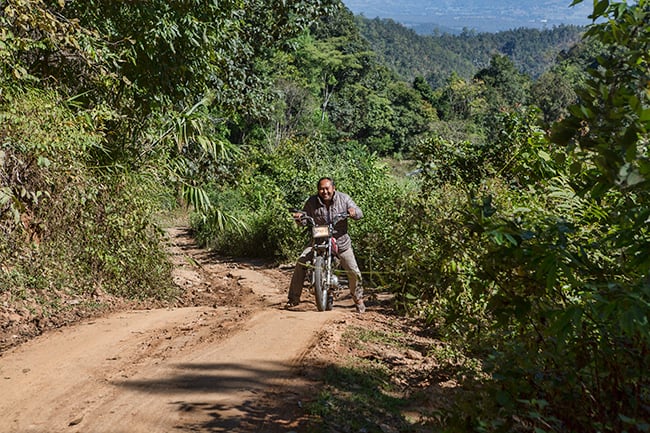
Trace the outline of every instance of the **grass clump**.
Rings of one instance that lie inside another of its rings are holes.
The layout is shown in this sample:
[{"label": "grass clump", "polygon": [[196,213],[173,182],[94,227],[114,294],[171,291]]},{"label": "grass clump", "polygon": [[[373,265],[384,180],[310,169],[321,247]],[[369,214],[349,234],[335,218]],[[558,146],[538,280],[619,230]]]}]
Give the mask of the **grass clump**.
[{"label": "grass clump", "polygon": [[350,358],[346,364],[341,366],[330,366],[326,369],[324,377],[324,386],[314,402],[309,404],[307,411],[314,417],[313,424],[314,431],[320,432],[337,431],[364,431],[370,433],[383,433],[389,425],[403,432],[410,431],[409,424],[401,413],[407,402],[395,394],[390,378],[391,374],[390,369],[379,360],[370,360],[358,358]]}]

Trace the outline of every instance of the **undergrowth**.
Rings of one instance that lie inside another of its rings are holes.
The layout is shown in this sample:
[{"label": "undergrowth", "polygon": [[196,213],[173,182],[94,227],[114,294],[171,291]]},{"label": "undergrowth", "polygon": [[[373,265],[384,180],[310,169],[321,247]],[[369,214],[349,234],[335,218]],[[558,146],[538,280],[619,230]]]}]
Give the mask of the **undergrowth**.
[{"label": "undergrowth", "polygon": [[[103,138],[88,121],[94,113],[76,114],[56,94],[43,91],[27,91],[14,94],[5,92],[0,100],[1,117],[0,138],[2,145],[0,158],[0,291],[36,300],[56,298],[59,292],[81,297],[103,293],[130,298],[164,298],[172,296],[174,291],[170,275],[171,266],[162,247],[163,233],[153,222],[153,216],[166,192],[154,171],[131,170],[123,166],[99,166],[91,154],[101,154]],[[54,304],[49,304],[48,310],[59,308]]]},{"label": "undergrowth", "polygon": [[422,323],[418,320],[378,315],[374,315],[366,324],[347,327],[333,353],[338,353],[334,361],[326,366],[321,378],[322,388],[306,407],[311,417],[308,431],[321,432],[410,432],[417,433],[443,431],[452,422],[459,426],[458,420],[451,419],[452,409],[461,407],[464,401],[473,398],[483,377],[480,363],[452,346],[442,342],[421,328]]}]

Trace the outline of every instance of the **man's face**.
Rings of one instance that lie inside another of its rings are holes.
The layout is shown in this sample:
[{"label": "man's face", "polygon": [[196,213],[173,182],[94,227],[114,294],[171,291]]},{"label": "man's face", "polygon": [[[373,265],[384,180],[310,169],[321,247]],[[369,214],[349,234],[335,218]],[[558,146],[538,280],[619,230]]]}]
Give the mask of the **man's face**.
[{"label": "man's face", "polygon": [[318,194],[322,201],[328,204],[332,199],[335,189],[331,181],[326,179],[319,182],[318,189]]}]

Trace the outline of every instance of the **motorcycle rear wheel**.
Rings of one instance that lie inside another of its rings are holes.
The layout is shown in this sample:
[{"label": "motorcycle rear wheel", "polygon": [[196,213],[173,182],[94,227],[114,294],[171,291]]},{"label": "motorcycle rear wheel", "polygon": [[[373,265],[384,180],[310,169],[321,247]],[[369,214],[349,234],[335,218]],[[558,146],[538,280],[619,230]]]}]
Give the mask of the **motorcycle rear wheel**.
[{"label": "motorcycle rear wheel", "polygon": [[318,311],[326,311],[327,309],[328,289],[326,283],[326,275],[325,262],[323,257],[317,256],[314,260],[314,276],[313,274],[314,282],[313,286],[316,300],[316,304]]}]

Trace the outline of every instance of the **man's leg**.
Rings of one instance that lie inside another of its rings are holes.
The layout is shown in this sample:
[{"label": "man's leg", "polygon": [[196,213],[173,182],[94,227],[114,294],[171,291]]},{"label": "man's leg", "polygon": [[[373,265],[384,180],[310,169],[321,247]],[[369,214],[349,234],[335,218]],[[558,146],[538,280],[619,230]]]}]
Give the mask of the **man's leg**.
[{"label": "man's leg", "polygon": [[350,293],[354,301],[357,311],[361,313],[365,312],[365,306],[363,300],[363,295],[362,278],[352,247],[339,253],[339,257],[341,262],[341,266],[345,269],[348,279]]},{"label": "man's leg", "polygon": [[298,305],[299,304],[305,278],[306,268],[306,263],[311,259],[311,247],[308,247],[303,251],[298,259],[292,276],[288,296],[288,306]]}]

